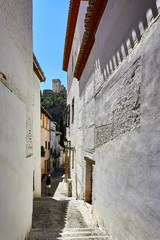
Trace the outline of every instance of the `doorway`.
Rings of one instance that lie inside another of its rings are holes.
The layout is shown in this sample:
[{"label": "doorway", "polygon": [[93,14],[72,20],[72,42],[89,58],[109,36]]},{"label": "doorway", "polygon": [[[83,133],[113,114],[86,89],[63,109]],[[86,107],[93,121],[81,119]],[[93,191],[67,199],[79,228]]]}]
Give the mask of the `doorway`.
[{"label": "doorway", "polygon": [[87,157],[84,157],[84,158],[86,162],[86,172],[85,187],[85,201],[90,204],[92,204],[92,193],[93,177],[93,164],[95,164],[95,161]]}]

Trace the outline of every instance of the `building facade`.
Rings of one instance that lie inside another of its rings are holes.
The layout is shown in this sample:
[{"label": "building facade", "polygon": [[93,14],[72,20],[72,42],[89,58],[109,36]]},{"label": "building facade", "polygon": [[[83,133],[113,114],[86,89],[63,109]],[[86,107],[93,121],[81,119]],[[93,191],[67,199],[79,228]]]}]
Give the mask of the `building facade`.
[{"label": "building facade", "polygon": [[51,96],[51,98],[54,94],[54,92],[53,91],[49,89],[45,89],[44,91],[43,89],[43,97]]},{"label": "building facade", "polygon": [[52,118],[50,114],[46,111],[44,107],[41,106],[41,177],[43,178],[44,175],[47,174],[48,171],[50,171],[50,126],[51,118]]},{"label": "building facade", "polygon": [[51,133],[49,134],[51,134],[50,147],[51,151],[50,149],[51,152],[50,165],[50,171],[53,172],[55,171],[56,155],[56,129],[57,123],[52,121],[51,122],[50,129]]},{"label": "building facade", "polygon": [[74,147],[75,151],[69,151],[68,155],[70,163],[70,174],[73,184],[73,195],[92,204],[93,212],[100,226],[104,228],[113,238],[121,240],[136,239],[144,240],[149,239],[159,240],[160,232],[160,210],[159,197],[160,191],[159,182],[160,178],[159,165],[160,149],[159,145],[160,135],[159,127],[160,123],[160,106],[159,95],[160,83],[159,79],[160,71],[160,50],[159,46],[160,30],[160,0],[129,1],[125,0],[115,1],[76,1],[71,0],[69,11],[64,53],[63,70],[67,71],[67,137],[69,141],[69,145]]},{"label": "building facade", "polygon": [[40,111],[41,113],[40,104],[40,82],[45,82],[45,78],[46,79],[44,74],[35,55],[33,53],[33,61],[34,79],[34,83],[33,87],[34,91],[33,108],[33,151],[34,161],[33,180],[33,196],[36,197],[40,197],[41,195],[41,154],[40,147],[41,139],[41,135],[40,130],[41,132],[40,119]]},{"label": "building facade", "polygon": [[26,1],[0,0],[0,87],[0,107],[1,111],[0,118],[0,179],[2,183],[0,186],[0,239],[11,240],[23,240],[27,233],[31,229],[32,223],[33,197],[33,181],[35,166],[35,157],[39,157],[40,147],[35,145],[36,143],[35,136],[38,131],[35,125],[41,121],[34,114],[40,112],[39,105],[39,98],[37,95],[39,91],[40,80],[35,78],[33,70],[33,50],[32,27],[32,1],[30,0]]},{"label": "building facade", "polygon": [[[58,93],[62,92],[66,93],[66,89],[63,84],[62,86],[61,84],[61,80],[59,79],[52,79],[52,89],[53,93]],[[43,92],[43,96],[45,96],[44,93],[45,89]],[[47,92],[47,96],[48,94],[50,92]]]}]

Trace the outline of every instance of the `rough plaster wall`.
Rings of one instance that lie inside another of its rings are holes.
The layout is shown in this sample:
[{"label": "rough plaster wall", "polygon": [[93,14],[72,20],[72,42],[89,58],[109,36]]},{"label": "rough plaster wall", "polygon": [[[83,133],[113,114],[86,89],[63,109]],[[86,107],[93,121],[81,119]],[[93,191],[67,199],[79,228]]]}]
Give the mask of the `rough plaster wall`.
[{"label": "rough plaster wall", "polygon": [[[103,67],[108,64],[100,48],[107,49],[108,43],[104,42],[102,46],[96,42],[97,46],[96,52],[99,53],[99,58],[96,62],[95,69],[95,94],[96,110],[95,121],[96,125],[95,132],[95,141],[96,145],[95,152],[95,178],[93,203],[94,209],[100,225],[107,229],[110,235],[116,239],[125,240],[140,239],[149,240],[153,239],[158,240],[160,234],[159,230],[160,224],[159,220],[160,214],[159,196],[160,192],[159,183],[159,142],[160,138],[159,123],[160,125],[159,114],[160,107],[159,100],[159,65],[160,53],[159,51],[160,23],[159,18],[156,21],[148,22],[148,27],[144,32],[140,41],[128,54],[121,64],[108,73],[108,79]],[[97,39],[102,39],[103,32],[103,26],[97,34]],[[104,18],[101,24],[101,27],[107,20]]]},{"label": "rough plaster wall", "polygon": [[[0,239],[7,240],[14,239],[12,240],[23,239],[27,232],[31,228],[32,218],[33,183],[33,157],[31,157],[33,148],[32,143],[32,117],[32,108],[33,94],[32,90],[33,72],[33,60],[32,37],[32,1],[18,1],[0,0],[0,53],[1,57],[0,62],[0,106],[1,110],[0,129],[0,179],[2,183],[0,189]],[[27,119],[30,119],[30,124],[27,123]]]},{"label": "rough plaster wall", "polygon": [[[160,23],[157,17],[160,5],[160,1],[128,1],[122,0],[118,2],[109,1],[96,35],[95,43],[79,83],[79,96],[77,96],[78,103],[76,115],[77,119],[77,124],[74,130],[72,125],[69,130],[71,142],[76,135],[76,155],[77,173],[82,177],[82,181],[78,181],[78,195],[84,198],[85,170],[84,156],[88,156],[96,161],[93,174],[93,202],[94,212],[100,225],[106,229],[112,237],[121,240],[133,240],[137,239],[146,240],[159,240],[160,232],[160,224],[159,220],[160,216],[159,193],[160,195],[159,182],[159,144],[160,140],[159,121],[160,104],[159,83],[160,68],[159,63],[160,55],[159,51],[160,27]],[[72,82],[68,100],[70,103],[76,89]]]}]

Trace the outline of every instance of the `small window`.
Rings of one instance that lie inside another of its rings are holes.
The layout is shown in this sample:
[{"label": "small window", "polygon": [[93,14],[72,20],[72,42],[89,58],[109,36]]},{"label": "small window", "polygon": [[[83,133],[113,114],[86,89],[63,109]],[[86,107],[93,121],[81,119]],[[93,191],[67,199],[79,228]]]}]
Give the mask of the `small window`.
[{"label": "small window", "polygon": [[45,149],[47,149],[47,141],[45,141]]},{"label": "small window", "polygon": [[35,191],[35,171],[33,169],[33,191]]},{"label": "small window", "polygon": [[70,127],[70,105],[67,105],[66,112],[66,127]]},{"label": "small window", "polygon": [[48,150],[50,150],[50,142],[48,142]]},{"label": "small window", "polygon": [[72,151],[72,169],[74,169],[74,151]]},{"label": "small window", "polygon": [[45,157],[45,150],[43,146],[41,146],[41,157]]}]

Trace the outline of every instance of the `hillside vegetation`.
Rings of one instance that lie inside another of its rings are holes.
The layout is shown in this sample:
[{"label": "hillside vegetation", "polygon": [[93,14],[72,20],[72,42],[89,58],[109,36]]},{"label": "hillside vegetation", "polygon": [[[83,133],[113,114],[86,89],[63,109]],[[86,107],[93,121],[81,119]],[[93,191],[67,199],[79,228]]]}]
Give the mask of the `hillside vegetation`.
[{"label": "hillside vegetation", "polygon": [[47,109],[47,108],[51,108],[59,105],[66,107],[66,94],[64,93],[56,93],[52,96],[45,96],[47,97],[42,96],[41,99],[41,103],[43,107]]},{"label": "hillside vegetation", "polygon": [[[52,117],[52,120],[57,122],[58,126],[59,126],[60,121],[61,117],[62,114],[63,119],[65,119],[66,103],[66,94],[62,92],[58,93],[54,93],[53,96],[41,96],[41,104],[49,113]],[[64,120],[64,124],[65,126],[65,122]],[[58,128],[59,130],[59,127]]]}]

